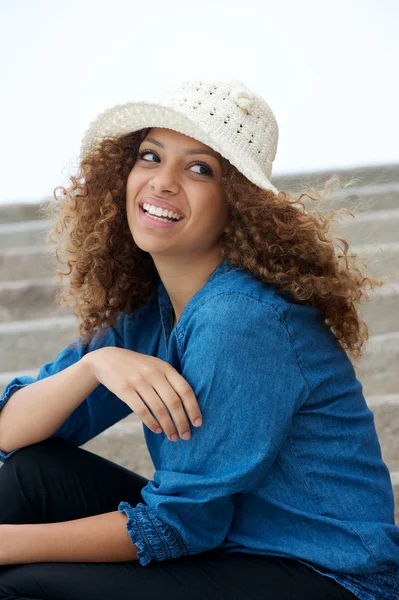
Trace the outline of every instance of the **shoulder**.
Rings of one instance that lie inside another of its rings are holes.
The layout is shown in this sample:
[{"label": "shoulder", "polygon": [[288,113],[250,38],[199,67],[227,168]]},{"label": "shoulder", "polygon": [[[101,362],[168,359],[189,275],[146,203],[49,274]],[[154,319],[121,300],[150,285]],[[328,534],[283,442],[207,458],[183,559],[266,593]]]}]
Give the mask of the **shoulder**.
[{"label": "shoulder", "polygon": [[251,274],[245,270],[234,267],[212,282],[212,285],[206,285],[196,297],[186,314],[187,320],[200,319],[213,316],[214,319],[226,320],[233,311],[241,314],[242,319],[248,321],[260,314],[275,314],[276,318],[284,319],[290,309],[290,303],[286,295],[278,293],[275,287],[257,279]]},{"label": "shoulder", "polygon": [[189,310],[184,312],[179,322],[180,339],[182,343],[193,335],[197,336],[200,332],[208,337],[217,337],[222,333],[236,338],[240,335],[249,335],[254,339],[261,333],[270,339],[273,335],[285,337],[292,342],[294,337],[299,336],[304,340],[323,331],[325,335],[329,335],[321,311],[313,306],[295,302],[288,293],[278,291],[274,286],[257,279],[243,269],[232,268],[203,289],[188,306]]},{"label": "shoulder", "polygon": [[279,337],[289,337],[285,322],[285,317],[291,308],[284,298],[279,298],[275,292],[260,282],[242,285],[231,282],[229,286],[219,286],[201,297],[180,320],[180,337],[183,347],[186,347],[191,338],[197,342],[201,339],[210,343],[216,342],[220,344],[222,340],[227,346],[230,342],[235,345],[241,341],[250,344],[251,340],[256,345],[261,337],[270,339],[274,336]]}]

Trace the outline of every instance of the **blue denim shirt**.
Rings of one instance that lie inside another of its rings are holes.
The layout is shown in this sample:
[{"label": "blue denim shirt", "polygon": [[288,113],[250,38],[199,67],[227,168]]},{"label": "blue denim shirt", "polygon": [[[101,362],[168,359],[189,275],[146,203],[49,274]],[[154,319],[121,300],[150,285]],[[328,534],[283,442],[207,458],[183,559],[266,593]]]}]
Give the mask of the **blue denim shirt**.
[{"label": "blue denim shirt", "polygon": [[[173,330],[173,307],[161,280],[147,304],[130,314],[119,313],[117,323],[100,343],[95,337],[87,351],[104,346],[123,347],[167,361],[191,384],[204,419],[201,428],[191,427],[192,439],[170,442],[164,433],[156,434],[143,425],[145,438],[155,469],[154,477],[142,490],[143,503],[132,506],[122,498],[117,510],[127,515],[127,527],[132,543],[139,547],[137,558],[143,567],[149,563],[204,552],[217,547],[228,553],[270,555],[295,559],[334,579],[362,600],[399,598],[399,528],[394,523],[394,501],[389,472],[383,461],[372,412],[368,408],[348,353],[337,347],[334,337],[318,309],[291,301],[288,296],[224,260],[187,304]],[[79,447],[131,413],[131,408],[100,384],[53,434]],[[63,349],[55,360],[42,366],[36,379],[44,379],[81,359],[84,349]],[[9,382],[0,401],[0,409],[15,390],[37,380],[24,375]],[[16,450],[0,456],[5,461]]]}]

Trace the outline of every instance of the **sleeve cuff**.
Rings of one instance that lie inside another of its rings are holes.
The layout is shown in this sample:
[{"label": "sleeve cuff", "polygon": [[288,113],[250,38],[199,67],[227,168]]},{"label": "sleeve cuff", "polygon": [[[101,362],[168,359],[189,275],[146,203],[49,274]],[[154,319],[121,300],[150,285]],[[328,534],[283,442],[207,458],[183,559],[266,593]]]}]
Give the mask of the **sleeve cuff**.
[{"label": "sleeve cuff", "polygon": [[137,559],[142,566],[146,566],[153,560],[161,561],[189,555],[190,553],[185,542],[177,529],[165,523],[159,519],[151,508],[143,503],[139,503],[134,507],[123,501],[118,506],[118,510],[124,513],[128,518],[126,528],[133,545],[138,547]]},{"label": "sleeve cuff", "polygon": [[[13,393],[17,391],[17,389],[19,389],[24,387],[29,384],[27,383],[29,382],[20,381],[16,381],[14,380],[8,384],[5,388],[3,393],[0,399],[0,410],[3,408]],[[32,378],[28,378],[30,379],[35,380]]]},{"label": "sleeve cuff", "polygon": [[[0,400],[0,411],[4,407],[6,403],[14,392],[21,388],[25,387],[30,382],[26,381],[27,382],[10,382],[6,387]],[[18,448],[8,453],[6,453],[0,449],[0,461],[5,462],[6,458],[7,459],[18,450]],[[26,378],[33,381],[35,379],[26,377]]]}]

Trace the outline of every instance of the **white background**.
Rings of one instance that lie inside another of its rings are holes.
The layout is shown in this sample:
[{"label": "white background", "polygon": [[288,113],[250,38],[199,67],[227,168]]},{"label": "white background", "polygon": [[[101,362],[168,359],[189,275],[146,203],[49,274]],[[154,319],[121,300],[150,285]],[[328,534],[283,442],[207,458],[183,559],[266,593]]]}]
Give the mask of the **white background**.
[{"label": "white background", "polygon": [[281,0],[270,2],[266,0],[145,0],[0,0],[1,112],[0,203],[37,202],[51,195],[56,186],[66,184],[78,161],[81,139],[91,120],[106,108],[119,103],[149,99],[147,94],[158,93],[172,84],[189,79],[239,79],[266,99],[276,116],[279,126],[279,143],[272,175],[334,168],[399,162],[398,71],[399,45],[399,2],[395,0]]}]

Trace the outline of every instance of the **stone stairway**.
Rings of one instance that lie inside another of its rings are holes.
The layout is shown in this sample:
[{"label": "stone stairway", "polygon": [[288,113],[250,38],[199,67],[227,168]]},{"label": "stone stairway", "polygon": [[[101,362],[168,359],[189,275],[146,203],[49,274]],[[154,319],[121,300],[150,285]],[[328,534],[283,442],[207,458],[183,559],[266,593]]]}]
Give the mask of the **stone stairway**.
[{"label": "stone stairway", "polygon": [[[396,499],[396,519],[399,515],[399,244],[399,164],[275,177],[272,182],[280,190],[290,190],[297,194],[310,184],[319,190],[330,175],[337,174],[344,183],[355,177],[357,181],[348,188],[335,191],[331,199],[320,205],[304,199],[305,207],[317,208],[322,212],[343,207],[355,212],[356,217],[344,216],[337,220],[332,227],[331,232],[348,240],[351,250],[367,262],[364,273],[382,278],[385,285],[371,293],[369,301],[358,310],[370,328],[370,338],[366,343],[364,356],[355,368],[369,406],[373,412],[384,459],[390,471]],[[79,335],[76,319],[70,309],[55,306],[55,294],[60,284],[55,276],[56,261],[45,246],[44,239],[50,223],[40,218],[37,204],[0,206],[0,392],[17,373],[36,376],[41,365],[55,358],[60,350]],[[87,443],[82,447],[116,462],[150,479],[154,476],[154,468],[146,446],[142,422],[132,414]]]}]

